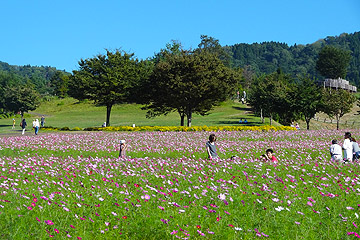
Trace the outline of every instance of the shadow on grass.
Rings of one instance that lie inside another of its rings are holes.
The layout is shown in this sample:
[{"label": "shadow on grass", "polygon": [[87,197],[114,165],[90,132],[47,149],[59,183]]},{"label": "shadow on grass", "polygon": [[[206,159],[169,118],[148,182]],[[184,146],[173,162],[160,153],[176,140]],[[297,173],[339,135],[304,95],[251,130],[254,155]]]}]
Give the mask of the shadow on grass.
[{"label": "shadow on grass", "polygon": [[232,106],[232,108],[240,111],[251,111],[251,108],[249,107],[242,107]]},{"label": "shadow on grass", "polygon": [[239,123],[239,121],[219,121],[215,123],[220,124],[234,125],[241,126],[259,126],[263,125],[263,124],[259,122],[255,122],[249,121],[249,122],[245,124],[246,123]]}]

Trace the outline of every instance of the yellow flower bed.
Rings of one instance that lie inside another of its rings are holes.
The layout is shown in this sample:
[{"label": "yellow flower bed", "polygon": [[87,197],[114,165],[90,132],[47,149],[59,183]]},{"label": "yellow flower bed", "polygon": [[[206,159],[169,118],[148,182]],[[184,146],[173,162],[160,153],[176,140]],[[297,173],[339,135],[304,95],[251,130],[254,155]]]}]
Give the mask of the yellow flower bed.
[{"label": "yellow flower bed", "polygon": [[204,126],[185,127],[177,126],[144,126],[140,127],[122,126],[99,127],[87,128],[83,129],[86,131],[160,131],[164,132],[171,131],[280,131],[278,130],[285,131],[293,131],[297,128],[286,126],[280,126],[278,127],[267,125],[263,126],[210,126],[212,127]]}]

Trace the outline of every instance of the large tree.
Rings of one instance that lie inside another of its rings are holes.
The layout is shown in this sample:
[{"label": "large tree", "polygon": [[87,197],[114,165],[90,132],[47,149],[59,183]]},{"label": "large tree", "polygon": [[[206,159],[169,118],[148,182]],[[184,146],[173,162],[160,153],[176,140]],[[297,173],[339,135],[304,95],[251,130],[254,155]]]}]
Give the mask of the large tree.
[{"label": "large tree", "polygon": [[97,104],[107,107],[106,120],[107,126],[110,126],[110,117],[112,106],[115,104],[127,102],[131,93],[132,88],[137,85],[141,78],[145,78],[144,63],[135,58],[133,53],[130,54],[120,50],[112,51],[107,50],[105,55],[100,54],[92,58],[82,59],[79,62],[79,70],[73,71],[73,74],[69,81],[69,95],[79,100],[88,99],[92,100]]},{"label": "large tree", "polygon": [[318,59],[316,63],[316,70],[323,76],[327,78],[335,79],[340,78],[345,78],[350,61],[351,57],[351,56],[350,52],[333,46],[326,46],[321,49],[321,50],[319,54]]},{"label": "large tree", "polygon": [[35,110],[39,105],[39,94],[37,93],[32,85],[28,83],[27,85],[9,86],[5,88],[4,101],[4,105],[6,112],[16,113],[20,112],[22,117],[23,117],[24,113],[30,111]]},{"label": "large tree", "polygon": [[309,130],[310,123],[311,117],[312,119],[319,110],[320,112],[321,105],[321,101],[322,97],[321,90],[318,85],[316,85],[314,80],[308,76],[304,75],[299,79],[301,80],[297,83],[296,96],[296,109],[305,120],[307,126],[307,130]]},{"label": "large tree", "polygon": [[183,126],[185,115],[187,118],[187,126],[191,126],[193,112],[205,116],[213,107],[226,99],[230,94],[236,85],[240,78],[239,74],[225,66],[216,55],[206,51],[193,53],[195,52],[180,49],[180,51],[163,52],[161,60],[156,65],[150,78],[148,84],[149,88],[149,95],[146,107],[144,109],[148,109],[148,116],[154,116],[166,114],[174,110],[178,112],[181,120],[180,125]]},{"label": "large tree", "polygon": [[255,79],[250,89],[249,98],[249,103],[253,108],[255,112],[259,114],[263,117],[263,115],[270,117],[270,124],[272,124],[272,120],[275,116],[280,123],[289,125],[292,121],[297,119],[298,116],[295,105],[296,91],[295,86],[292,79],[289,75],[285,74],[278,68],[278,71],[271,74],[261,76]]},{"label": "large tree", "polygon": [[322,99],[322,111],[327,114],[330,118],[335,117],[335,118],[337,122],[337,129],[339,129],[339,124],[340,120],[345,114],[350,112],[353,106],[357,99],[352,93],[347,91],[343,89],[333,89],[329,88],[323,90]]}]

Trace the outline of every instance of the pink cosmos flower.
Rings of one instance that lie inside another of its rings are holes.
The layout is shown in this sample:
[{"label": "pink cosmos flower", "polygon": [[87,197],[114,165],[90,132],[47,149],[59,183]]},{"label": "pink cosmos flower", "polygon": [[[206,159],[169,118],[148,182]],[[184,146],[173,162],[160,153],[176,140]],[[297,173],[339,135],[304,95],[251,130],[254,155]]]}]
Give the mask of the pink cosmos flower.
[{"label": "pink cosmos flower", "polygon": [[45,220],[45,223],[49,225],[54,225],[54,223],[50,220]]}]

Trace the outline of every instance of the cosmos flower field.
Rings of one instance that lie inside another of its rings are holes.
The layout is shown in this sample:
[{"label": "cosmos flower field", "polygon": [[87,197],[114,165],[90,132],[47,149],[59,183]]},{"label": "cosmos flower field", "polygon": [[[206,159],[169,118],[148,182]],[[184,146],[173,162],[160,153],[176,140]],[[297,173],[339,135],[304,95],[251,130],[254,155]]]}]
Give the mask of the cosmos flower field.
[{"label": "cosmos flower field", "polygon": [[[36,135],[0,137],[0,239],[214,239],[360,239],[360,171],[358,163],[340,164],[331,162],[328,150],[332,139],[337,139],[342,144],[344,131],[322,130],[318,131],[272,131],[268,132],[250,131],[233,132],[229,131],[216,132],[219,160],[208,160],[205,151],[205,144],[211,132],[102,132],[80,133],[43,133]],[[271,147],[279,160],[278,164],[261,162],[258,157]],[[127,140],[128,148],[126,159],[118,159],[119,143],[121,139]],[[360,130],[350,130],[355,138],[359,138]]]}]

